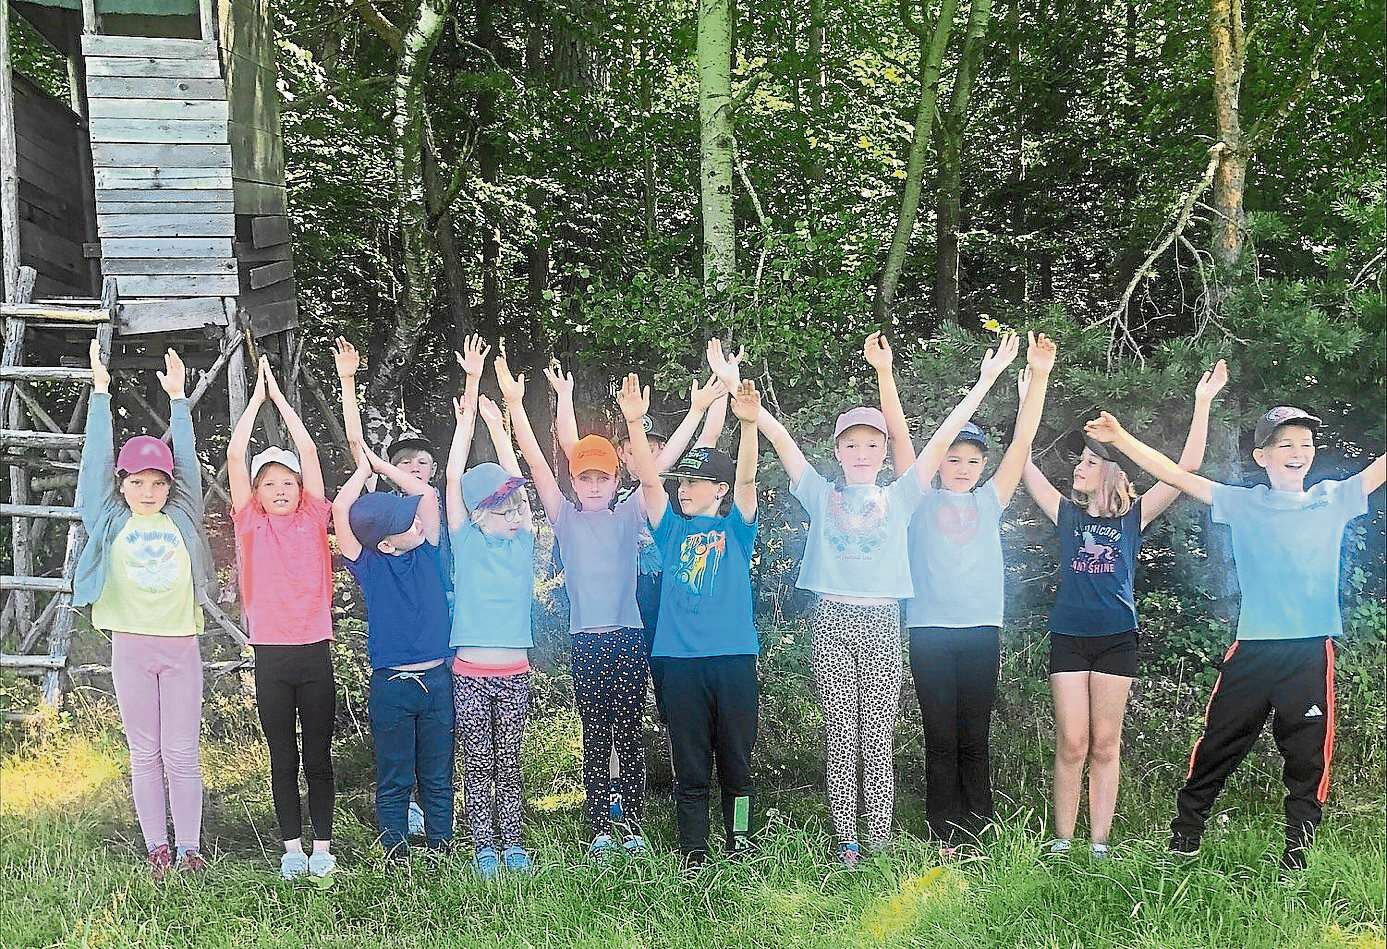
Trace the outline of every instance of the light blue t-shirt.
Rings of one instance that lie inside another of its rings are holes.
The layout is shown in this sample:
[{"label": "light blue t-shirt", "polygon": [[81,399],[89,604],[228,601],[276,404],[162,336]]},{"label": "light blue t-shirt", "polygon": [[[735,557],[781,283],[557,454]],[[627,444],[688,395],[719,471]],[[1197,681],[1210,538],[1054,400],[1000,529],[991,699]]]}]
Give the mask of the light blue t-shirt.
[{"label": "light blue t-shirt", "polygon": [[994,484],[990,480],[972,492],[953,492],[933,487],[926,491],[909,525],[909,560],[915,595],[904,604],[907,627],[938,627],[959,628],[1003,625],[1003,558],[999,526],[1002,509]]},{"label": "light blue t-shirt", "polygon": [[809,532],[796,586],[822,594],[857,597],[908,598],[914,594],[907,551],[907,529],[924,492],[913,467],[885,488],[875,485],[834,486],[811,466],[807,466],[798,483],[792,486],[792,495],[802,504],[810,519]]},{"label": "light blue t-shirt", "polygon": [[608,628],[643,628],[636,598],[638,534],[645,522],[640,493],[633,493],[609,510],[583,512],[565,497],[552,526],[563,554],[565,580],[570,602],[570,632]]},{"label": "light blue t-shirt", "polygon": [[1368,511],[1360,477],[1322,481],[1303,493],[1276,491],[1262,484],[1251,488],[1214,484],[1211,509],[1212,521],[1230,526],[1233,551],[1241,592],[1241,606],[1237,640],[1313,638],[1342,635],[1342,623],[1339,596],[1340,557],[1343,531],[1348,522]]},{"label": "light blue t-shirt", "polygon": [[534,594],[534,533],[527,526],[512,538],[504,539],[487,535],[469,517],[451,536],[454,561],[454,605],[449,645],[455,648],[464,646],[481,647],[532,648],[531,608]]},{"label": "light blue t-shirt", "polygon": [[754,622],[750,564],[757,532],[757,521],[747,523],[734,505],[726,516],[681,517],[668,509],[652,534],[666,564],[662,577],[660,605],[652,653],[654,657],[691,658],[731,655],[759,655],[759,642]]}]

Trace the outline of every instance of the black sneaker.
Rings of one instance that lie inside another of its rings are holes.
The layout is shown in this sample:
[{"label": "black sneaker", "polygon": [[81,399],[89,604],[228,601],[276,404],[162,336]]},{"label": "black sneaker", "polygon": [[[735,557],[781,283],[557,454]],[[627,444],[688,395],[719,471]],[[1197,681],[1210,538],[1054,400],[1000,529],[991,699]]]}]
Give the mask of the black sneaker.
[{"label": "black sneaker", "polygon": [[1306,869],[1307,861],[1307,849],[1303,846],[1294,846],[1288,845],[1281,858],[1279,865],[1282,875],[1298,873]]},{"label": "black sneaker", "polygon": [[1199,854],[1201,846],[1201,838],[1197,836],[1173,833],[1170,839],[1168,848],[1171,853],[1181,857],[1192,858]]}]

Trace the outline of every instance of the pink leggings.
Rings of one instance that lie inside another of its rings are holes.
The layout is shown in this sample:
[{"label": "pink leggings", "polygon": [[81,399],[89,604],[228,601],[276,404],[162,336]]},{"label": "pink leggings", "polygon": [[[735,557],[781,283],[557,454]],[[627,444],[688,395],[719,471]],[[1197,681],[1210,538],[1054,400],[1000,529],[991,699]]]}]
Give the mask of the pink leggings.
[{"label": "pink leggings", "polygon": [[185,850],[199,849],[203,783],[200,769],[199,734],[202,715],[202,665],[196,636],[158,636],[114,632],[112,640],[112,669],[114,685],[130,753],[132,790],[135,809],[148,850],[168,844],[164,785],[167,781],[177,846]]}]

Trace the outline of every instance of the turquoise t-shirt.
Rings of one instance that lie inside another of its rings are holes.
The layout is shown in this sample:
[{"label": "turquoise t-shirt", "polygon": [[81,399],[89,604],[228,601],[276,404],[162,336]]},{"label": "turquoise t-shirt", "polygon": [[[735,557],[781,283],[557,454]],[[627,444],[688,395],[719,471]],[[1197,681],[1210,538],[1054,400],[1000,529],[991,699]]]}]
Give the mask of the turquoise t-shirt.
[{"label": "turquoise t-shirt", "polygon": [[451,531],[454,571],[454,604],[449,646],[528,648],[533,646],[531,611],[534,593],[534,533],[528,526],[509,539],[488,536],[469,517],[457,530]]},{"label": "turquoise t-shirt", "polygon": [[909,525],[909,560],[915,595],[905,603],[906,626],[959,628],[1003,625],[1003,558],[999,526],[1002,510],[994,485],[990,480],[972,492],[961,493],[935,488],[927,490]]},{"label": "turquoise t-shirt", "polygon": [[907,599],[914,594],[906,543],[908,527],[924,493],[913,467],[885,488],[875,485],[834,486],[810,465],[806,469],[791,493],[801,504],[810,518],[809,532],[796,586],[829,595]]},{"label": "turquoise t-shirt", "polygon": [[1343,529],[1349,521],[1368,511],[1360,477],[1346,479],[1322,481],[1302,493],[1277,491],[1266,486],[1244,487],[1214,484],[1211,509],[1212,520],[1231,528],[1233,552],[1241,591],[1241,606],[1237,640],[1313,638],[1342,635],[1342,620],[1338,593]]},{"label": "turquoise t-shirt", "polygon": [[754,622],[750,564],[757,532],[757,521],[747,523],[734,505],[728,515],[685,518],[667,510],[652,535],[666,565],[662,575],[661,597],[652,654],[656,657],[691,658],[729,655],[759,655],[759,642]]}]

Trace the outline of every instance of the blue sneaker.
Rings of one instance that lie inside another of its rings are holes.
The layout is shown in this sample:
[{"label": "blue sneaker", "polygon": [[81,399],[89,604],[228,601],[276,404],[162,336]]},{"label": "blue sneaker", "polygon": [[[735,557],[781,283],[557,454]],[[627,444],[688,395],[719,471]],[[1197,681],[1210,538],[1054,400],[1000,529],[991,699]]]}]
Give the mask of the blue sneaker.
[{"label": "blue sneaker", "polygon": [[504,864],[507,870],[520,873],[530,873],[533,868],[533,862],[527,851],[522,846],[510,846],[505,849],[502,856]]},{"label": "blue sneaker", "polygon": [[411,836],[422,836],[425,832],[425,824],[423,811],[419,804],[415,801],[411,799],[408,806],[408,831]]},{"label": "blue sneaker", "polygon": [[608,834],[598,834],[592,841],[588,850],[588,857],[596,861],[604,861],[610,856],[615,845],[612,837]]},{"label": "blue sneaker", "polygon": [[630,855],[645,854],[649,849],[647,843],[641,835],[634,834],[627,835],[622,845],[624,850]]},{"label": "blue sneaker", "polygon": [[474,868],[480,877],[485,880],[494,879],[498,874],[500,866],[500,860],[495,849],[491,847],[484,847],[477,851],[473,860]]},{"label": "blue sneaker", "polygon": [[281,876],[284,880],[292,880],[310,872],[310,859],[302,850],[298,851],[285,852],[280,858]]}]

